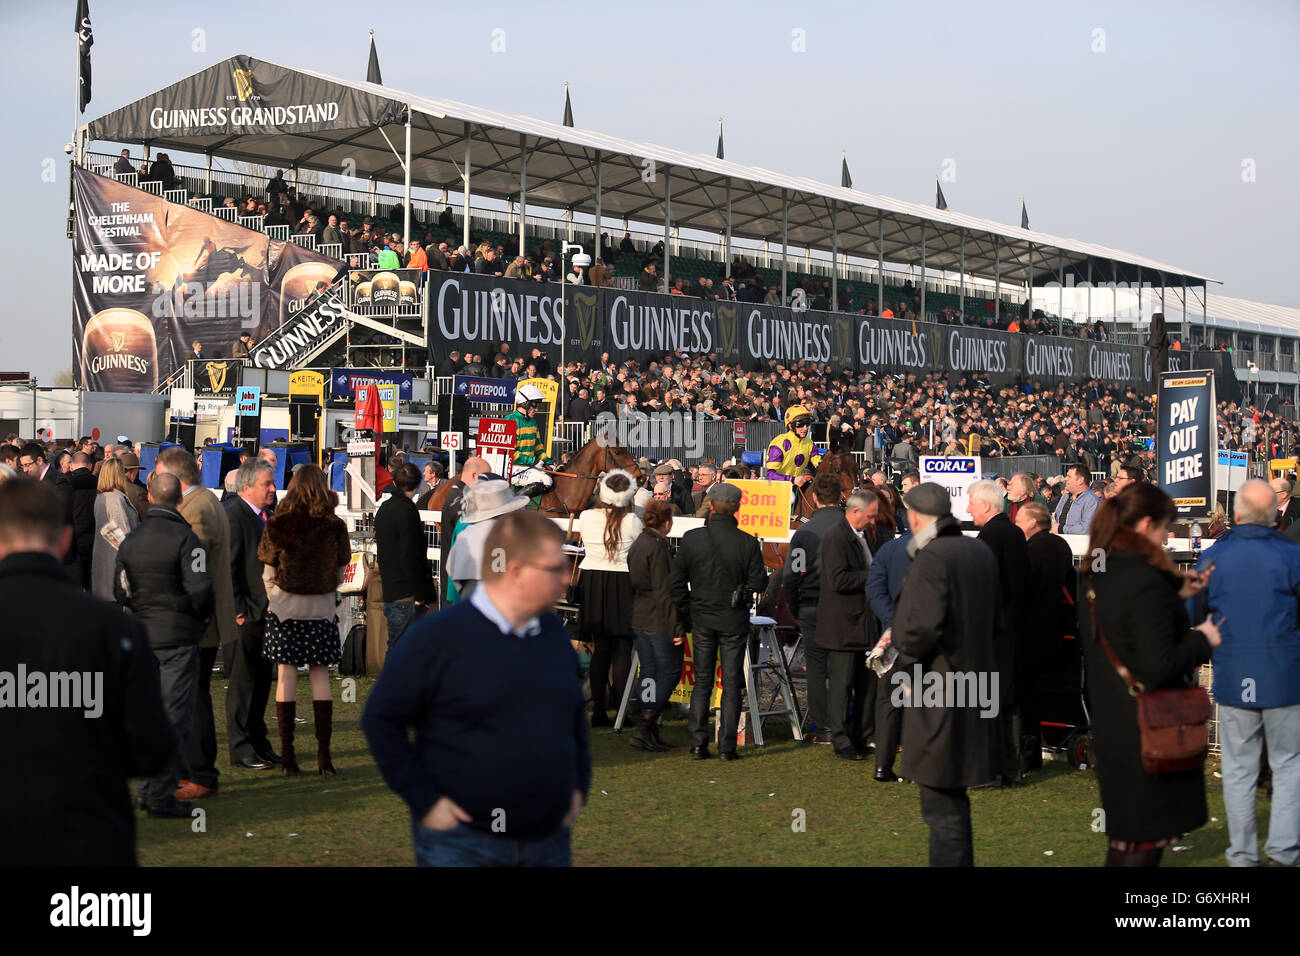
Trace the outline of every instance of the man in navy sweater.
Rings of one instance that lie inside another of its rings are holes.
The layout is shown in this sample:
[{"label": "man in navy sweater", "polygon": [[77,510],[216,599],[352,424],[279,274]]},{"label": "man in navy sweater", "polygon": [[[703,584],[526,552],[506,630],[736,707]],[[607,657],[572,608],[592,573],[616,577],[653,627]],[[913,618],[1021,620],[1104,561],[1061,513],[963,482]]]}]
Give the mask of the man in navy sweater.
[{"label": "man in navy sweater", "polygon": [[414,624],[392,652],[367,702],[361,724],[386,783],[409,804],[417,863],[426,866],[570,866],[570,831],[590,789],[591,765],[584,697],[575,653],[560,618],[549,610],[567,588],[571,568],[562,550],[563,534],[554,523],[533,511],[521,510],[500,517],[486,540],[482,585],[467,599]]}]

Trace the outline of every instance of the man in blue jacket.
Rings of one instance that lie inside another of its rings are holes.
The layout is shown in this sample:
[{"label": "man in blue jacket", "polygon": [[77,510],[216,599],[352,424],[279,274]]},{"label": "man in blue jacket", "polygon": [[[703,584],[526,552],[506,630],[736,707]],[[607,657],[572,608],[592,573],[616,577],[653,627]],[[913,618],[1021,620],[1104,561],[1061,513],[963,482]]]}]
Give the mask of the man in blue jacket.
[{"label": "man in blue jacket", "polygon": [[1223,643],[1213,652],[1213,696],[1219,704],[1219,731],[1223,763],[1223,787],[1230,842],[1226,855],[1230,866],[1259,866],[1255,802],[1262,747],[1266,745],[1273,776],[1273,797],[1265,851],[1271,865],[1300,866],[1300,548],[1272,527],[1276,519],[1276,494],[1266,482],[1256,479],[1244,483],[1235,498],[1235,526],[1198,562],[1198,571],[1214,568],[1204,592],[1210,616],[1219,625]]},{"label": "man in blue jacket", "polygon": [[[885,543],[875,557],[869,571],[866,587],[869,604],[880,623],[882,635],[891,634],[893,611],[912,561],[907,546],[911,539],[909,531]],[[878,692],[876,698],[875,731],[876,737],[874,781],[891,782],[899,779],[893,771],[893,765],[901,739],[902,725],[902,710],[892,705],[891,694]]]}]

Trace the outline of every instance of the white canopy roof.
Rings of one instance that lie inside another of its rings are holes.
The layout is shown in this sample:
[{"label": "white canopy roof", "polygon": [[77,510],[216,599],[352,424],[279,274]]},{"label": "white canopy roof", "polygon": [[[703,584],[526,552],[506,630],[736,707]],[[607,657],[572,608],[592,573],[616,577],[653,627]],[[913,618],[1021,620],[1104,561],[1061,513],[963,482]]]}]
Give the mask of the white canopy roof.
[{"label": "white canopy roof", "polygon": [[[927,269],[959,271],[964,236],[966,273],[994,278],[998,258],[1003,282],[1024,284],[1032,267],[1035,286],[1056,280],[1060,266],[1078,282],[1086,279],[1090,262],[1093,283],[1141,280],[1156,286],[1200,285],[1217,281],[1200,273],[1100,245],[1034,231],[666,147],[460,103],[278,65],[241,54],[89,123],[89,137],[200,153],[275,166],[309,168],[337,174],[351,160],[357,178],[403,183],[403,168],[394,151],[404,149],[403,107],[410,106],[412,120],[411,185],[461,192],[467,133],[471,140],[470,187],[472,194],[517,202],[525,158],[527,203],[594,213],[599,169],[601,217],[663,223],[667,191],[673,227],[721,233],[727,225],[727,184],[731,184],[732,236],[781,244],[783,199],[787,200],[789,246],[831,251],[833,220],[838,226],[838,252],[868,259],[921,264],[923,236]],[[219,127],[171,132],[144,121],[158,110],[208,106],[193,99],[196,92],[210,93],[238,72],[254,78],[251,89],[293,89],[301,98],[315,92],[369,105],[374,125],[244,132]],[[885,246],[881,257],[879,242],[882,226]]]}]

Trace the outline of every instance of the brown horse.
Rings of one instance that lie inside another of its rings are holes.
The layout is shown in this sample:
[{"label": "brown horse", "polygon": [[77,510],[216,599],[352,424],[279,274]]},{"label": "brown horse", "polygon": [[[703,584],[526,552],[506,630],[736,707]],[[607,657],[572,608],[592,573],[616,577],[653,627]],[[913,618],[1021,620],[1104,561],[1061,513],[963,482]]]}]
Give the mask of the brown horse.
[{"label": "brown horse", "polygon": [[555,487],[541,498],[540,509],[541,513],[562,517],[576,515],[588,507],[595,492],[597,481],[602,474],[617,467],[631,472],[638,483],[644,474],[638,466],[635,457],[625,448],[609,444],[600,432],[584,446],[562,471],[547,471],[554,477]]},{"label": "brown horse", "polygon": [[[841,486],[841,504],[858,485],[856,460],[851,452],[824,456],[817,470],[816,475],[829,473],[838,476]],[[820,505],[812,494],[810,481],[794,489],[795,500],[791,524],[793,533],[794,528],[810,518],[812,514]],[[784,566],[788,549],[788,544],[775,542],[764,542],[761,549],[765,565],[770,571]]]}]

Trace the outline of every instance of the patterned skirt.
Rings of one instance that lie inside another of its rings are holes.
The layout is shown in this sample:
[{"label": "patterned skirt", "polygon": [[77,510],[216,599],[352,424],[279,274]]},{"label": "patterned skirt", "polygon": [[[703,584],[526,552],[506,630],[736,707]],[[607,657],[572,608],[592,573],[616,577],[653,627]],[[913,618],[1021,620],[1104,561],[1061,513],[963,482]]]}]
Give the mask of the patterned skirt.
[{"label": "patterned skirt", "polygon": [[274,663],[298,666],[328,666],[338,664],[341,659],[341,646],[338,628],[338,618],[306,620],[282,620],[273,613],[268,612],[263,647],[263,656]]}]

